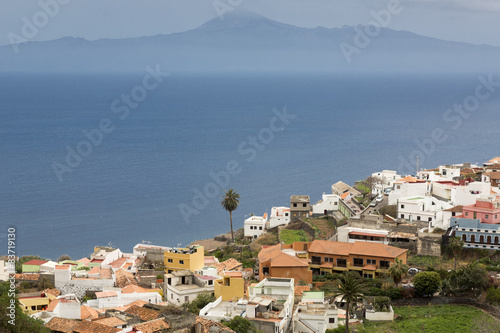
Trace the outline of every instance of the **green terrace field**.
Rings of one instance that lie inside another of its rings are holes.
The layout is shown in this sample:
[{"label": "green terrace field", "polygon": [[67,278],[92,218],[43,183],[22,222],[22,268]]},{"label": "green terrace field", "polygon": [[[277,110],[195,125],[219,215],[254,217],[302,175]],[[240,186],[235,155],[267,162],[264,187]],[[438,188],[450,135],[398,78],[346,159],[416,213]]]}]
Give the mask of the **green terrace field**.
[{"label": "green terrace field", "polygon": [[436,305],[434,306],[398,307],[394,308],[396,319],[392,322],[375,323],[366,321],[362,327],[357,327],[357,332],[372,333],[413,333],[417,332],[436,333],[496,333],[500,332],[500,321],[478,309],[472,307],[457,305]]},{"label": "green terrace field", "polygon": [[280,233],[280,239],[286,244],[291,244],[295,242],[305,242],[309,241],[309,240],[305,231],[303,230],[294,230],[282,229]]}]

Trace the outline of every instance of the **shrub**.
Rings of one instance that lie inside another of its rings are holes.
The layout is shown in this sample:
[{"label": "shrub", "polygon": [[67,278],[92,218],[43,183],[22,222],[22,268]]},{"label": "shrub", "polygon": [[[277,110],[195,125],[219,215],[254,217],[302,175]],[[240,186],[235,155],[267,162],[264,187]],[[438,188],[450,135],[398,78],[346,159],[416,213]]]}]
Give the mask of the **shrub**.
[{"label": "shrub", "polygon": [[415,277],[414,282],[415,288],[419,296],[428,297],[432,297],[434,293],[438,291],[441,285],[441,279],[440,275],[436,272],[431,272],[426,271],[418,273]]},{"label": "shrub", "polygon": [[324,333],[345,333],[346,330],[344,325],[339,325],[338,327],[334,329],[330,329],[326,330],[326,332]]},{"label": "shrub", "polygon": [[487,301],[495,305],[499,304],[500,302],[500,290],[492,287],[489,287],[487,291],[487,295],[486,297]]}]

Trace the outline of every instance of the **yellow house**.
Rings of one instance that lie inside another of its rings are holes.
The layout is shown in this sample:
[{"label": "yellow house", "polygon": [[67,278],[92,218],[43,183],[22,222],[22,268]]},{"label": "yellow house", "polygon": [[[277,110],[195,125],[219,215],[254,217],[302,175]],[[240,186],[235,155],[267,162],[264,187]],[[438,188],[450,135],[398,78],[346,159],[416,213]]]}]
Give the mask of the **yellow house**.
[{"label": "yellow house", "polygon": [[173,248],[164,252],[164,264],[166,268],[167,273],[170,273],[174,271],[183,270],[187,269],[193,272],[202,269],[204,266],[204,247],[202,246],[194,245],[187,248]]},{"label": "yellow house", "polygon": [[244,281],[241,272],[223,272],[223,278],[215,281],[214,288],[214,295],[216,299],[222,296],[222,301],[228,301],[232,300],[235,301],[239,299],[244,297]]},{"label": "yellow house", "polygon": [[41,311],[47,309],[48,306],[50,302],[49,298],[45,296],[31,296],[26,297],[19,297],[20,306],[21,306],[28,315],[30,315]]}]

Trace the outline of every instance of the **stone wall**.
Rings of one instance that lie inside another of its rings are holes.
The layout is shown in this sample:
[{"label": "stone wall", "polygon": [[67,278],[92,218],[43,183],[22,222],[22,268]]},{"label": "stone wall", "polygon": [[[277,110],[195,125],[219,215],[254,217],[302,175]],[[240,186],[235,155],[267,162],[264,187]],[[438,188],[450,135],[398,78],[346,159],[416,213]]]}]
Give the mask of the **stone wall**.
[{"label": "stone wall", "polygon": [[418,235],[417,245],[418,249],[418,255],[437,256],[441,256],[441,248],[442,234],[436,234],[423,232],[419,232]]}]

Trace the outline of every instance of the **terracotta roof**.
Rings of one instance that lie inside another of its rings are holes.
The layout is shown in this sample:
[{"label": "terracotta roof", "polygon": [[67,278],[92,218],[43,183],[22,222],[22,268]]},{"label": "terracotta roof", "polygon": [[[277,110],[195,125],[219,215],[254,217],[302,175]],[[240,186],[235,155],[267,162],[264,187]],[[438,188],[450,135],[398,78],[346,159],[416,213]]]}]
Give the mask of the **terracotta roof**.
[{"label": "terracotta roof", "polygon": [[119,268],[123,266],[127,260],[129,258],[123,257],[116,260],[109,264],[111,267],[115,268]]},{"label": "terracotta roof", "polygon": [[350,250],[350,254],[353,254],[369,256],[389,258],[395,258],[408,251],[407,249],[403,249],[383,244],[377,243],[370,243],[366,242],[356,241],[352,246]]},{"label": "terracotta roof", "polygon": [[344,192],[346,193],[344,193],[339,197],[343,200],[344,200],[351,194],[348,192]]},{"label": "terracotta roof", "polygon": [[327,268],[328,269],[333,268],[334,264],[329,262],[328,263],[326,262],[324,263],[319,267],[323,268]]},{"label": "terracotta roof", "polygon": [[95,266],[87,272],[89,273],[87,274],[98,274],[99,272],[99,268],[101,267],[97,266]]},{"label": "terracotta roof", "polygon": [[496,157],[492,159],[487,162],[488,163],[500,163],[500,157]]},{"label": "terracotta roof", "polygon": [[107,317],[93,321],[103,325],[115,327],[118,326],[125,325],[128,323],[116,317],[112,316],[113,317]]},{"label": "terracotta roof", "polygon": [[237,278],[241,278],[243,277],[241,272],[225,272],[224,271],[223,276],[227,276]]},{"label": "terracotta roof", "polygon": [[146,321],[148,321],[160,318],[162,315],[158,312],[154,310],[134,305],[130,307],[126,310],[123,312],[134,315],[139,316],[141,320]]},{"label": "terracotta roof", "polygon": [[57,265],[56,264],[55,269],[62,270],[66,270],[71,269],[71,265]]},{"label": "terracotta roof", "polygon": [[204,260],[205,265],[213,264],[217,263],[217,261],[215,257],[213,256],[206,256],[205,255]]},{"label": "terracotta roof", "polygon": [[116,292],[114,291],[104,291],[102,292],[96,292],[95,294],[97,298],[112,297],[116,297],[118,296]]},{"label": "terracotta roof", "polygon": [[115,273],[116,281],[116,286],[122,288],[126,286],[131,284],[134,285],[138,285],[138,281],[135,278],[133,273],[129,272],[126,271],[122,269],[118,269]]},{"label": "terracotta roof", "polygon": [[444,211],[455,212],[462,212],[463,210],[463,205],[458,205],[456,206],[455,206],[449,209],[444,210]]},{"label": "terracotta roof", "polygon": [[465,168],[460,171],[461,176],[462,175],[473,174],[477,173],[476,170],[475,170],[471,168]]},{"label": "terracotta roof", "polygon": [[18,280],[25,280],[38,281],[40,277],[40,274],[15,274],[15,279]]},{"label": "terracotta roof", "polygon": [[55,299],[51,301],[48,306],[46,310],[46,311],[51,312],[53,312],[60,300],[59,299]]},{"label": "terracotta roof", "polygon": [[500,179],[500,172],[491,172],[484,174],[490,177],[490,179],[496,179],[494,180]]},{"label": "terracotta roof", "polygon": [[266,248],[263,248],[260,252],[258,256],[260,262],[265,262],[271,259],[270,263],[271,267],[308,267],[308,261],[282,252],[280,243],[277,245]]},{"label": "terracotta roof", "polygon": [[147,333],[164,332],[162,331],[170,328],[170,326],[164,319],[160,318],[161,319],[152,320],[144,323],[133,325],[133,327],[137,330],[142,331],[143,333]]},{"label": "terracotta roof", "polygon": [[415,183],[419,181],[417,178],[410,176],[406,176],[406,177],[399,179],[398,182],[402,182]]},{"label": "terracotta roof", "polygon": [[352,243],[338,242],[329,241],[323,240],[314,240],[311,244],[309,251],[311,253],[334,254],[339,255],[348,256]]},{"label": "terracotta roof", "polygon": [[295,296],[300,296],[302,295],[304,291],[310,291],[310,286],[306,285],[306,286],[295,285],[297,286],[294,286],[294,292]]},{"label": "terracotta roof", "polygon": [[347,256],[353,254],[376,257],[394,258],[408,251],[408,250],[378,243],[373,243],[358,241],[351,243],[330,241],[318,240],[314,240],[311,245],[309,251],[311,253],[315,253],[337,255]]},{"label": "terracotta roof", "polygon": [[60,295],[62,293],[57,289],[53,288],[51,289],[46,289],[43,291],[45,294],[49,294],[56,297]]},{"label": "terracotta roof", "polygon": [[376,266],[371,264],[363,266],[364,271],[365,270],[369,270],[374,271],[376,270]]},{"label": "terracotta roof", "polygon": [[199,333],[208,333],[210,332],[210,328],[214,326],[218,327],[220,330],[220,332],[229,333],[236,333],[236,332],[220,323],[200,317],[196,316],[196,324],[200,326],[201,330],[201,332]]},{"label": "terracotta roof", "polygon": [[122,288],[122,294],[137,293],[158,292],[156,290],[145,288],[139,286],[133,285],[127,285],[127,286]]},{"label": "terracotta roof", "polygon": [[90,259],[86,258],[82,258],[80,259],[75,261],[84,263],[84,265],[89,263],[90,261]]},{"label": "terracotta roof", "polygon": [[39,266],[44,264],[48,262],[49,261],[40,260],[36,259],[32,259],[34,260],[31,260],[22,264],[23,265],[32,265]]},{"label": "terracotta roof", "polygon": [[46,327],[53,331],[67,333],[71,333],[73,332],[73,328],[79,324],[80,322],[75,320],[56,317],[53,317],[49,322],[45,324],[45,328]]},{"label": "terracotta roof", "polygon": [[237,269],[242,267],[242,263],[238,262],[236,259],[232,258],[229,259],[223,262],[215,264],[216,270],[217,268],[218,275],[220,275],[219,273],[223,271],[229,271]]},{"label": "terracotta roof", "polygon": [[86,305],[82,305],[81,308],[81,319],[83,320],[88,319],[92,319],[100,317],[98,311]]},{"label": "terracotta roof", "polygon": [[76,333],[117,333],[122,331],[122,329],[120,329],[113,327],[100,324],[96,322],[90,321],[80,321],[77,325],[73,327],[73,331]]},{"label": "terracotta roof", "polygon": [[100,278],[105,279],[111,279],[112,277],[112,270],[109,268],[102,268],[101,266],[100,273]]}]

